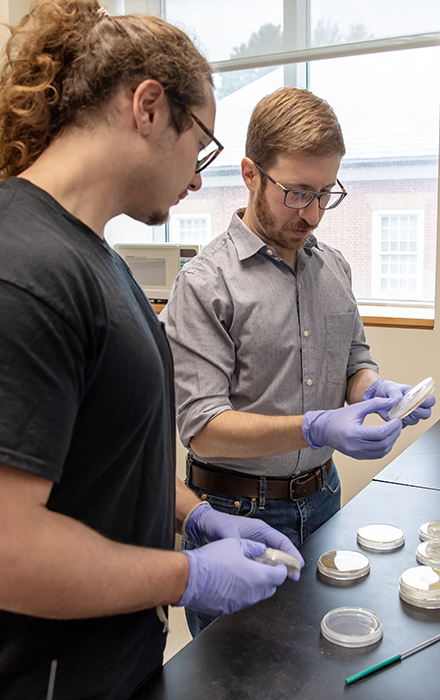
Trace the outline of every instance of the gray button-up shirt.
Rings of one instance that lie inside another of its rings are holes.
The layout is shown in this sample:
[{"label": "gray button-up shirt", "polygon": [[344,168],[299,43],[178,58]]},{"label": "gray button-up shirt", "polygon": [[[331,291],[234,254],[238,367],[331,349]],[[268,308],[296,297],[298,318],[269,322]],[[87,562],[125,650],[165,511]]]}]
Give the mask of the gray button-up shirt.
[{"label": "gray button-up shirt", "polygon": [[[207,422],[225,410],[235,410],[268,415],[300,415],[310,410],[331,409],[343,406],[348,378],[362,368],[378,369],[371,357],[352,289],[349,265],[339,252],[309,236],[306,246],[297,253],[297,270],[293,269],[245,225],[236,212],[227,231],[210,242],[200,255],[184,266],[173,286],[168,303],[160,317],[165,324],[174,357],[177,412],[177,422],[182,442],[188,447],[191,437],[199,433]],[[254,475],[285,476],[310,470],[323,463],[331,456],[332,448],[307,449],[269,457],[214,460],[216,465]]]}]

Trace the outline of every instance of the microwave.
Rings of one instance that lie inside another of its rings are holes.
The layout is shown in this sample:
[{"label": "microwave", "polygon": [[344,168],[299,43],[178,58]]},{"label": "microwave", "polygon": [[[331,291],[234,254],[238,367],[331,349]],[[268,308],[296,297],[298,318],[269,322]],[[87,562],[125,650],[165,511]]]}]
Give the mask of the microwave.
[{"label": "microwave", "polygon": [[130,269],[134,278],[151,301],[159,302],[168,300],[170,289],[177,275],[185,263],[189,261],[201,251],[201,246],[197,244],[151,243],[147,244],[116,244],[112,247],[122,258]]}]

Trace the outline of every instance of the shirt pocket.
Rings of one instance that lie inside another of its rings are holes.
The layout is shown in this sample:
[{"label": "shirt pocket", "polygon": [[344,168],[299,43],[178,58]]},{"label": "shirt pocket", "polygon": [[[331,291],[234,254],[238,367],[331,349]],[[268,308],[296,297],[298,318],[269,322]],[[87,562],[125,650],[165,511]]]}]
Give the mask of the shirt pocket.
[{"label": "shirt pocket", "polygon": [[346,375],[353,335],[356,312],[347,312],[349,313],[331,314],[325,314],[326,340],[326,348],[327,382],[335,384],[346,384]]}]

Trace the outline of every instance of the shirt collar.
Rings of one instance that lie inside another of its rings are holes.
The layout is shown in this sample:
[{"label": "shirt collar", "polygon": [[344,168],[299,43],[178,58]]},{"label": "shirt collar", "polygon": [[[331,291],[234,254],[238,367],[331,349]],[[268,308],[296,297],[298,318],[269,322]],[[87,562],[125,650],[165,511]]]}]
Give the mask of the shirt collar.
[{"label": "shirt collar", "polygon": [[[233,214],[228,231],[236,247],[239,259],[244,260],[253,256],[262,250],[264,251],[268,249],[275,250],[265,243],[243,223],[242,219],[245,209],[239,209]],[[303,250],[309,257],[312,253],[312,249],[315,247],[322,251],[322,246],[316,238],[314,234],[310,234]]]}]

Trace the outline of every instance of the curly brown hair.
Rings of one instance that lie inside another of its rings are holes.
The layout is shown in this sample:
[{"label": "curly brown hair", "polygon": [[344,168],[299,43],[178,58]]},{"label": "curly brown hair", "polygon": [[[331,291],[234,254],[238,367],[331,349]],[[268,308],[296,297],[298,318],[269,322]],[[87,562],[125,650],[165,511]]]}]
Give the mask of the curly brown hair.
[{"label": "curly brown hair", "polygon": [[329,104],[309,91],[290,87],[284,87],[265,97],[257,104],[251,116],[248,128],[246,144],[246,156],[266,169],[272,166],[278,157],[291,155],[304,156],[311,155],[318,156],[345,155],[345,146],[341,128],[335,113]]},{"label": "curly brown hair", "polygon": [[133,90],[146,78],[156,79],[163,87],[168,98],[171,124],[179,134],[190,124],[185,108],[204,106],[207,98],[206,87],[213,84],[210,66],[191,41],[181,30],[154,16],[144,15],[110,16],[101,10],[97,0],[36,0],[29,11],[15,27],[8,26],[11,36],[5,47],[3,64],[0,74],[0,181],[18,174],[30,165],[65,127],[72,124],[82,126],[98,112],[119,87],[124,86]]}]

